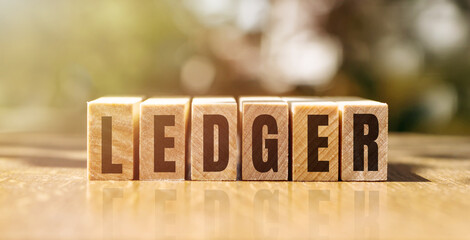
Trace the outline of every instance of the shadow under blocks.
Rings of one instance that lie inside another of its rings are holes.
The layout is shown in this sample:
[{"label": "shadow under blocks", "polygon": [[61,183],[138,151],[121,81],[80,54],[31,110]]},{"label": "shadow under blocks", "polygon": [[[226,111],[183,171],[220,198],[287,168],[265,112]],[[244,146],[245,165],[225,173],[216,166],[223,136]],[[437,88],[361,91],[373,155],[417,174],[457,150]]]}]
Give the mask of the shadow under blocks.
[{"label": "shadow under blocks", "polygon": [[396,163],[388,163],[388,180],[386,181],[393,182],[431,182],[431,181],[415,173],[416,169],[423,168],[424,166],[416,164]]}]

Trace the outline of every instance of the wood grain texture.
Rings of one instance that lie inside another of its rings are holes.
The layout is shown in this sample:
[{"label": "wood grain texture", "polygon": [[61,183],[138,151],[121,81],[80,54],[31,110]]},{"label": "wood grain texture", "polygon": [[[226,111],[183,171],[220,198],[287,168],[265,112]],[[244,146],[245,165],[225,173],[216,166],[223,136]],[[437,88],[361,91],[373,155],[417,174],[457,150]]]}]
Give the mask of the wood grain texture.
[{"label": "wood grain texture", "polygon": [[237,144],[237,137],[238,133],[237,124],[237,116],[238,112],[236,100],[231,97],[216,97],[208,98],[194,98],[192,103],[191,152],[191,180],[237,180],[237,165],[239,165],[239,152]]},{"label": "wood grain texture", "polygon": [[282,98],[289,102],[290,107],[291,129],[291,139],[290,139],[292,163],[292,181],[338,181],[339,177],[339,117],[338,104],[317,98]]},{"label": "wood grain texture", "polygon": [[[343,100],[337,99],[340,111],[341,145],[341,158],[340,162],[341,180],[346,181],[383,181],[387,180],[388,144],[388,106],[387,104],[374,101],[357,99],[356,100],[348,99]],[[370,136],[374,138],[372,144],[367,146],[358,143],[357,139],[361,139],[365,135]],[[375,152],[378,161],[375,164],[375,170],[371,165],[369,159],[369,152]],[[376,132],[369,128],[376,117],[378,131]],[[373,118],[362,120],[358,118],[364,116],[373,116]],[[358,163],[363,164],[362,168],[355,169]],[[375,144],[378,149],[373,149]],[[359,159],[363,156],[363,161]],[[357,149],[355,150],[355,145],[356,143]],[[373,137],[374,133],[377,134]]]},{"label": "wood grain texture", "polygon": [[141,117],[140,130],[140,180],[184,180],[186,171],[187,160],[186,147],[188,140],[187,127],[190,108],[190,97],[179,97],[177,98],[152,98],[145,101],[140,105],[140,113]]},{"label": "wood grain texture", "polygon": [[241,174],[242,180],[287,180],[288,176],[288,127],[289,123],[288,104],[280,98],[276,97],[240,97],[239,104],[241,120],[242,161],[242,170]]},{"label": "wood grain texture", "polygon": [[139,174],[138,170],[139,152],[139,105],[142,100],[142,97],[103,97],[87,103],[87,123],[88,153],[87,157],[88,161],[88,178],[91,180],[127,180],[138,179]]},{"label": "wood grain texture", "polygon": [[0,239],[230,239],[466,239],[470,234],[468,219],[470,192],[470,137],[445,136],[390,133],[388,178],[387,182],[307,182],[265,181],[261,182],[245,181],[87,181],[87,142],[85,134],[23,132],[19,133],[3,132],[0,137]]}]

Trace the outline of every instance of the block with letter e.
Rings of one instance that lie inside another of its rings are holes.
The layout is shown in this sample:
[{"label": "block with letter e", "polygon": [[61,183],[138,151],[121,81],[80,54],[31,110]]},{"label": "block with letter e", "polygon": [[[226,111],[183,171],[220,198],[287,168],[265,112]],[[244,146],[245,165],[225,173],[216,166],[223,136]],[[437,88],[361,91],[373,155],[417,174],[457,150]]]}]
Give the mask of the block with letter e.
[{"label": "block with letter e", "polygon": [[191,180],[237,180],[238,153],[237,138],[237,113],[238,115],[237,103],[233,97],[201,97],[193,99],[192,104],[191,137]]},{"label": "block with letter e", "polygon": [[87,156],[88,180],[136,180],[139,176],[139,150],[139,106],[142,100],[142,97],[103,97],[87,103]]},{"label": "block with letter e", "polygon": [[339,177],[339,112],[337,103],[319,98],[311,97],[289,97],[284,99],[289,103],[291,124],[291,137],[290,142],[292,162],[292,181],[338,181]]},{"label": "block with letter e", "polygon": [[160,97],[158,98],[151,98],[145,101],[141,104],[140,111],[141,118],[140,123],[140,180],[184,180],[186,171],[187,161],[187,142],[190,101],[190,97]]}]

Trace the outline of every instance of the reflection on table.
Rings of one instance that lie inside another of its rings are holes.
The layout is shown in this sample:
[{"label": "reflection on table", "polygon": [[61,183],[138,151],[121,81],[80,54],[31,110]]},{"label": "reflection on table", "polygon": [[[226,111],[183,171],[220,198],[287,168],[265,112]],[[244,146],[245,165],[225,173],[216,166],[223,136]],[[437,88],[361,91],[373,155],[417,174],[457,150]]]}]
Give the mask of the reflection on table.
[{"label": "reflection on table", "polygon": [[100,220],[94,219],[104,238],[132,238],[137,231],[142,238],[232,238],[259,238],[263,239],[284,238],[324,238],[345,236],[354,236],[360,239],[380,237],[380,217],[385,213],[387,194],[387,185],[383,183],[307,183],[273,182],[185,182],[88,182],[87,187],[87,202],[91,216],[98,216]]}]

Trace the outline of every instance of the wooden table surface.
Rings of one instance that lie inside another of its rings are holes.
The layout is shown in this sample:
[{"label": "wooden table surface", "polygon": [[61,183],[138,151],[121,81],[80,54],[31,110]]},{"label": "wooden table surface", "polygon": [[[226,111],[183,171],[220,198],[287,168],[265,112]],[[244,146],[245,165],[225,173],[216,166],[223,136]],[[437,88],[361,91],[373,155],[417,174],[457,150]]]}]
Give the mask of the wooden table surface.
[{"label": "wooden table surface", "polygon": [[218,239],[347,239],[470,239],[470,138],[420,135],[390,135],[388,182],[364,183],[332,182],[219,182],[171,181],[147,182],[140,181],[128,182],[88,182],[86,178],[86,142],[84,136],[57,135],[33,133],[1,133],[0,138],[0,239],[157,239],[161,238]]}]

